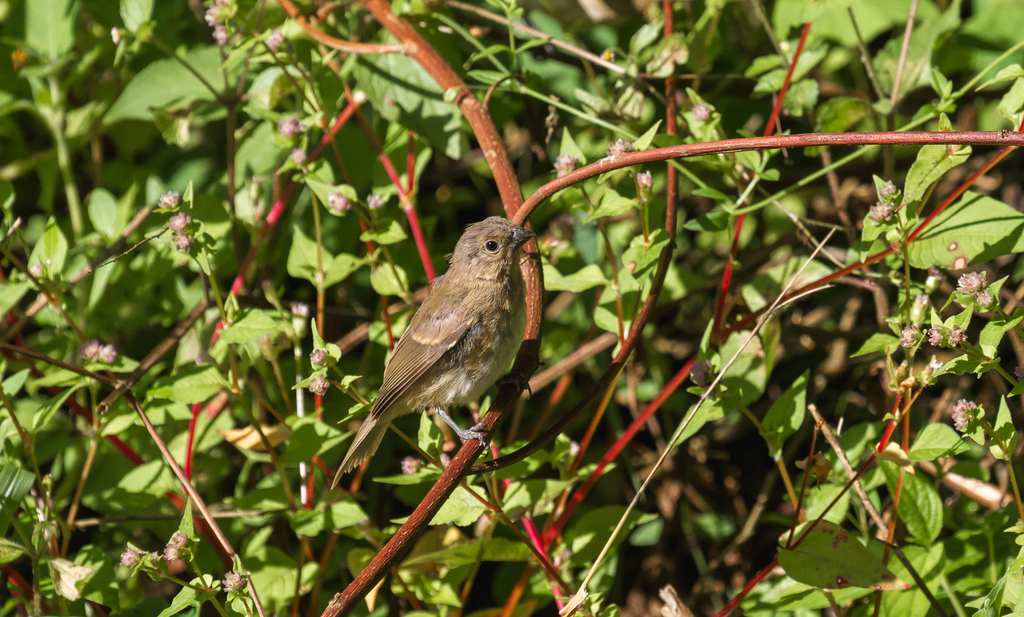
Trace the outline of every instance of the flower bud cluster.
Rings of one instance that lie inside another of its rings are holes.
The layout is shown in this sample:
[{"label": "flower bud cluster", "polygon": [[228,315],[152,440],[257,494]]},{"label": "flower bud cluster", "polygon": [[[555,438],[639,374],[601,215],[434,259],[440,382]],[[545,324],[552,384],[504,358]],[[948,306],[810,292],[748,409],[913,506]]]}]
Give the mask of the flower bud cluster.
[{"label": "flower bud cluster", "polygon": [[973,297],[981,308],[986,309],[990,307],[993,303],[993,297],[987,288],[987,275],[985,271],[969,272],[963,274],[959,277],[957,291],[964,295]]},{"label": "flower bud cluster", "polygon": [[118,354],[113,344],[103,344],[97,339],[92,339],[85,343],[80,350],[80,358],[92,361],[100,361],[111,365],[117,358]]}]

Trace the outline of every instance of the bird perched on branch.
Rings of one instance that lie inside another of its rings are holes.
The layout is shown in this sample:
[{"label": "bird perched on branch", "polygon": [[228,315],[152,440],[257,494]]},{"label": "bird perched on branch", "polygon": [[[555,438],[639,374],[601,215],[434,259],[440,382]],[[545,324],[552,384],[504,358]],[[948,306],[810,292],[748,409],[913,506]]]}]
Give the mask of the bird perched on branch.
[{"label": "bird perched on branch", "polygon": [[446,412],[446,407],[476,400],[496,381],[512,380],[526,387],[523,376],[513,374],[502,376],[509,368],[520,346],[526,327],[525,285],[520,267],[521,247],[536,234],[499,217],[492,217],[468,227],[449,256],[450,266],[446,273],[434,281],[429,294],[395,347],[384,372],[383,383],[369,415],[360,428],[341,465],[332,485],[336,485],[342,475],[373,454],[391,422],[403,414],[432,409],[454,430],[461,440],[482,439],[482,422],[467,430],[458,426]]}]

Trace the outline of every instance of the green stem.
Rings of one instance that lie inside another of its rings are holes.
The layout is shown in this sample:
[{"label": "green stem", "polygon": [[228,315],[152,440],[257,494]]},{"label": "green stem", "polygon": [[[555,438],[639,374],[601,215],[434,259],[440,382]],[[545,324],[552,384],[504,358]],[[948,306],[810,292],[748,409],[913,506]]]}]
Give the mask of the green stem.
[{"label": "green stem", "polygon": [[[212,259],[210,254],[204,246],[202,249],[207,262],[210,266],[210,274],[206,277],[210,285],[212,294],[217,304],[222,319],[226,324],[228,317],[224,303],[220,293],[218,284],[214,275],[213,277]],[[201,264],[200,265],[200,271],[203,271]]]},{"label": "green stem", "polygon": [[968,617],[963,607],[951,587],[945,573],[940,571],[939,576],[939,581],[942,588],[958,617]]},{"label": "green stem", "polygon": [[746,417],[753,423],[760,433],[764,433],[765,430],[763,425],[759,419],[751,412],[747,406],[742,404],[738,407]]},{"label": "green stem", "polygon": [[64,132],[65,116],[63,105],[63,98],[57,78],[52,75],[49,79],[50,93],[53,107],[46,117],[51,132],[55,141],[58,163],[64,186],[65,194],[68,204],[73,235],[76,243],[80,242],[84,232],[81,202],[74,176],[69,149]]},{"label": "green stem", "polygon": [[[210,598],[211,603],[222,617],[228,617],[226,611],[216,596]],[[192,565],[201,580],[204,576],[195,560],[194,559],[191,565]],[[209,588],[200,588],[196,587],[191,584],[187,586],[206,591],[212,590]]]},{"label": "green stem", "polygon": [[955,101],[963,96],[980,81],[982,77],[999,65],[1002,61],[1013,54],[1024,46],[1024,40],[1011,47],[980,71],[959,90],[952,95],[951,100]]},{"label": "green stem", "polygon": [[993,441],[997,443],[1002,452],[1007,469],[1010,478],[1016,504],[1017,505],[1020,519],[1024,521],[1024,503],[1021,498],[1019,489],[1012,463],[1011,457],[1012,453],[1005,442],[998,436],[989,422],[984,417],[980,417],[979,423],[983,429]]},{"label": "green stem", "polygon": [[[904,240],[900,247],[903,254],[904,270],[904,274],[905,278],[903,287],[905,291],[905,324],[908,326],[912,325],[911,322],[912,300],[911,295],[911,274],[909,262],[909,249],[907,244]],[[905,240],[907,233],[901,222],[900,225],[900,235]],[[911,347],[909,355],[912,361],[913,355],[914,348]]]},{"label": "green stem", "polygon": [[[331,381],[331,383],[337,387],[356,402],[362,405],[370,405],[369,401],[363,397],[360,393],[349,386],[343,384],[343,382],[337,382]],[[335,364],[331,368],[344,380],[345,375]]]}]

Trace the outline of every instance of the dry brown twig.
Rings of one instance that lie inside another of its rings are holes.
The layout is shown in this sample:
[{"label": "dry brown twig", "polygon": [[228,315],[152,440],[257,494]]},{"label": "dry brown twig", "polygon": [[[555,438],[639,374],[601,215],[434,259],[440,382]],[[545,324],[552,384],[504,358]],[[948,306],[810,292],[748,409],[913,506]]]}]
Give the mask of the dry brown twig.
[{"label": "dry brown twig", "polygon": [[[855,473],[840,444],[828,424],[822,417],[814,404],[809,404],[806,409],[812,416],[826,440],[833,449],[849,477],[854,477]],[[867,512],[881,533],[887,532],[887,525],[868,497],[859,480],[855,480],[854,486]]]},{"label": "dry brown twig", "polygon": [[[211,529],[221,548],[232,558],[238,558],[237,554],[226,538],[200,496],[171,454],[164,442],[130,390],[127,390],[124,395],[130,406],[136,411],[159,450],[186,493]],[[246,583],[260,617],[266,617],[265,613],[256,590],[250,578],[246,573]]]}]

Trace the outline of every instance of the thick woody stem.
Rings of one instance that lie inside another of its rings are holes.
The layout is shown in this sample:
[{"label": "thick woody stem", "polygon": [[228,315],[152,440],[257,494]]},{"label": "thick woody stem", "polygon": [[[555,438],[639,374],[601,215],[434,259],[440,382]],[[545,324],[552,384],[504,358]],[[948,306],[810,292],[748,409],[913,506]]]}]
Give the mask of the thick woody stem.
[{"label": "thick woody stem", "polygon": [[[457,91],[454,101],[471,126],[492,172],[508,217],[522,224],[522,217],[517,217],[523,201],[514,171],[493,121],[483,104],[476,98],[457,74],[408,22],[394,15],[387,0],[364,0],[363,5],[403,46],[407,54],[421,65],[445,91]],[[464,444],[442,475],[406,522],[371,562],[342,593],[336,595],[323,613],[323,617],[348,614],[356,605],[411,548],[413,544],[426,530],[430,521],[456,488],[485,447],[485,443],[474,439]],[[513,370],[528,377],[536,370],[538,361],[543,285],[535,244],[532,240],[525,250],[529,258],[522,265],[527,287],[527,304],[528,318],[526,334]],[[510,413],[519,393],[513,385],[504,386],[483,421],[488,438],[500,422]]]}]

